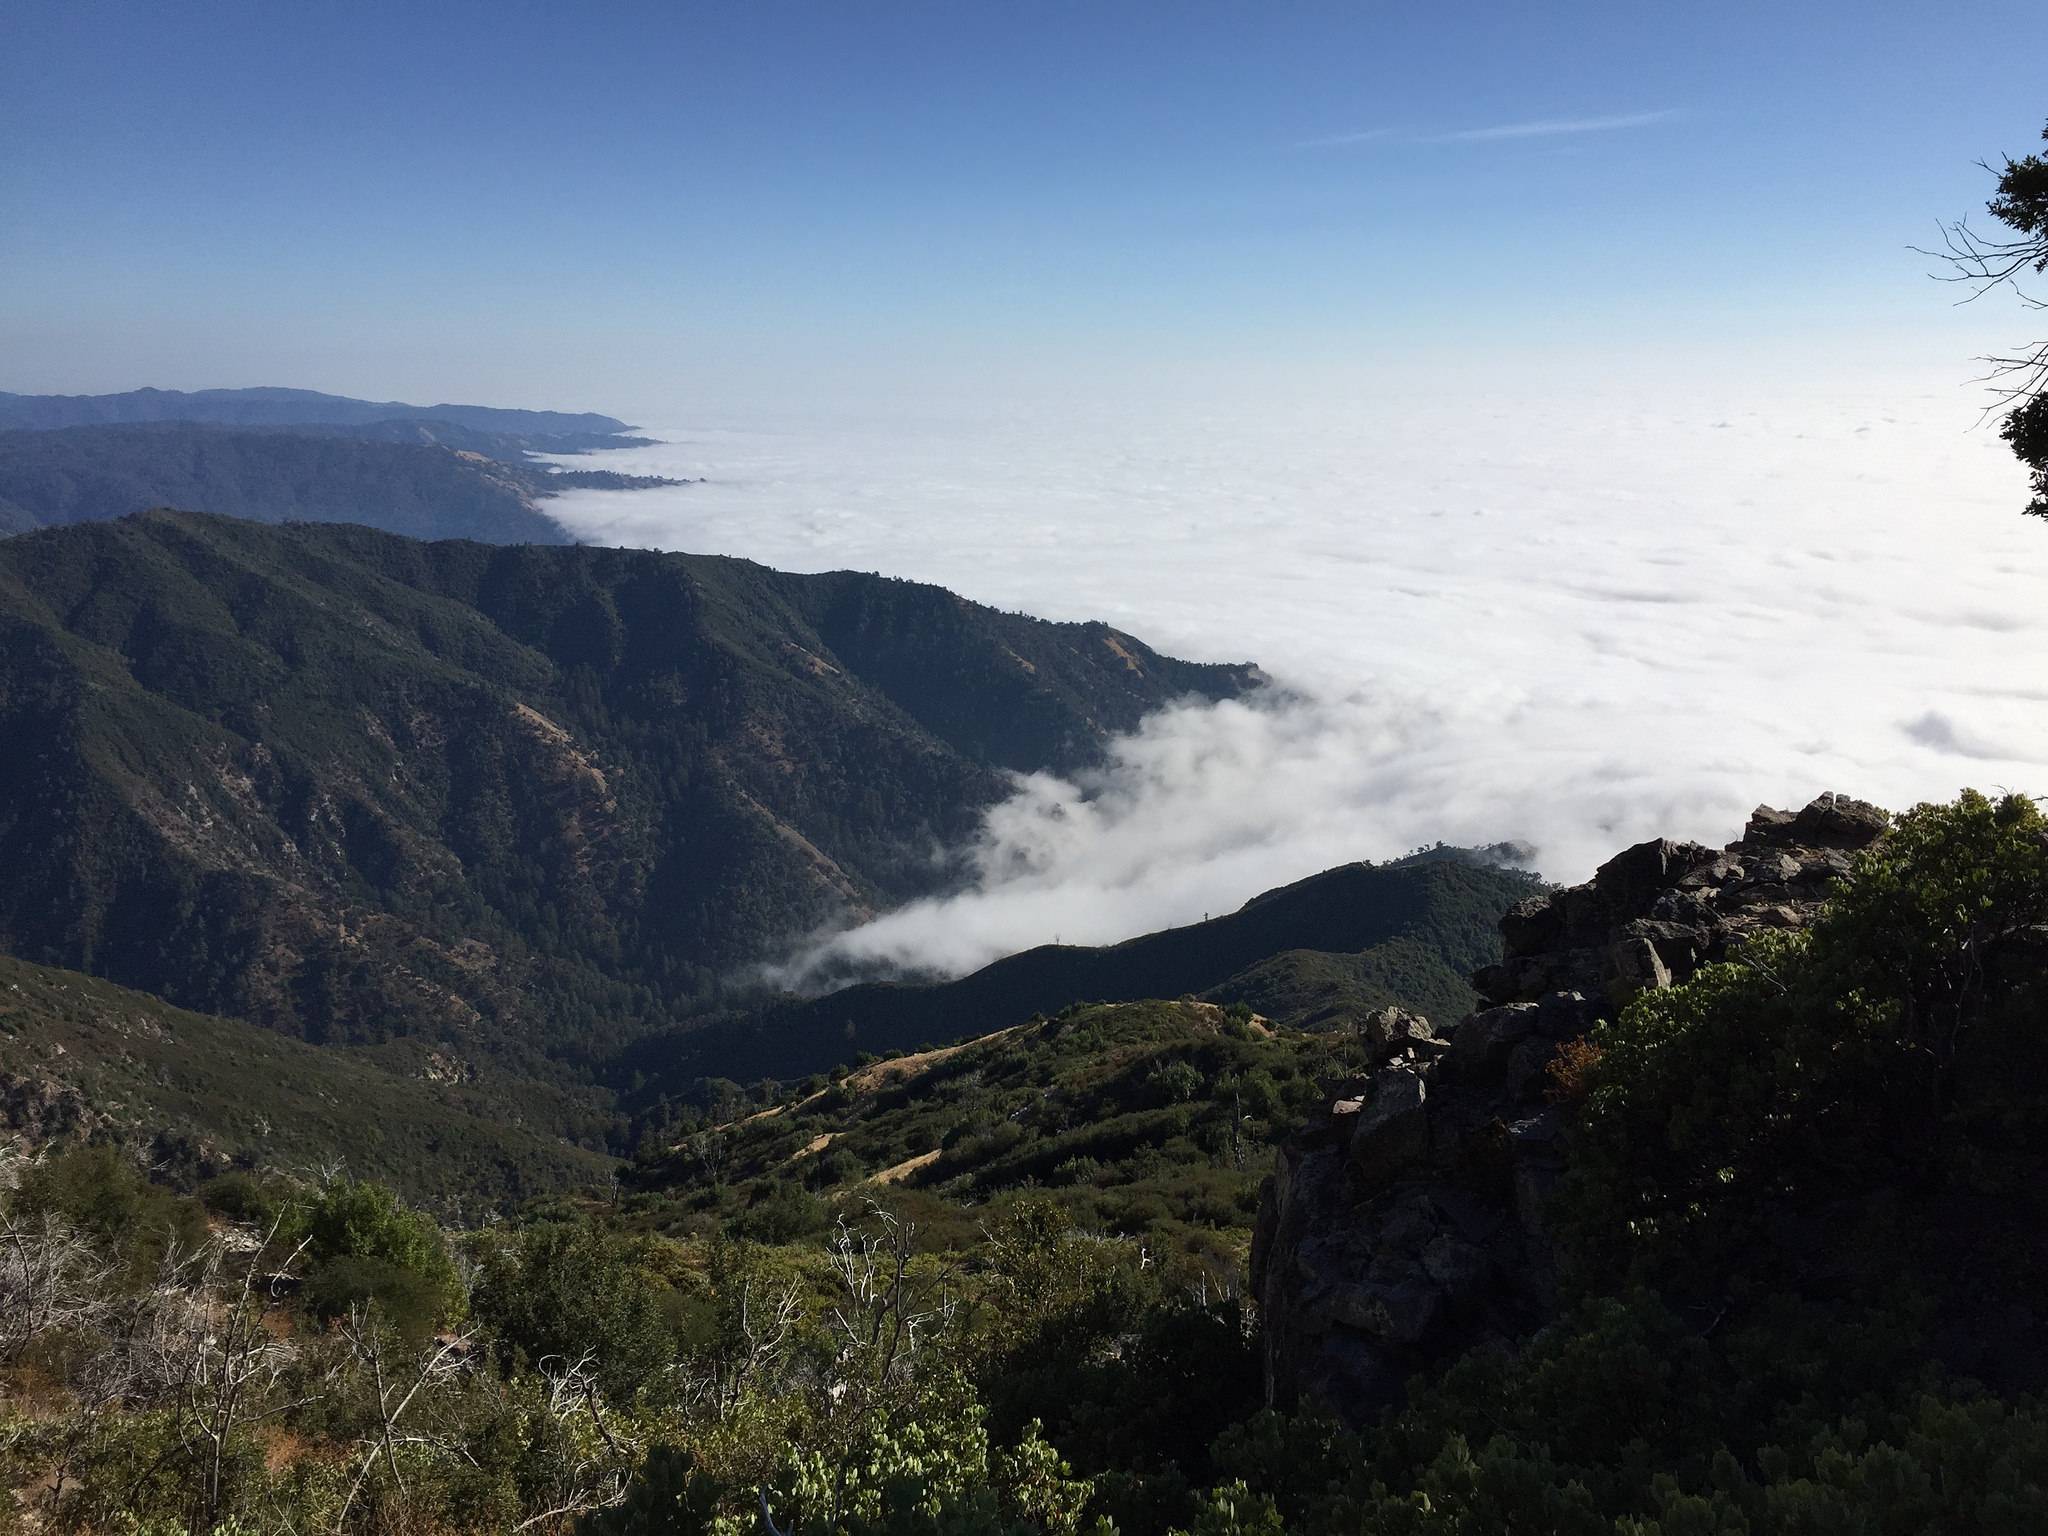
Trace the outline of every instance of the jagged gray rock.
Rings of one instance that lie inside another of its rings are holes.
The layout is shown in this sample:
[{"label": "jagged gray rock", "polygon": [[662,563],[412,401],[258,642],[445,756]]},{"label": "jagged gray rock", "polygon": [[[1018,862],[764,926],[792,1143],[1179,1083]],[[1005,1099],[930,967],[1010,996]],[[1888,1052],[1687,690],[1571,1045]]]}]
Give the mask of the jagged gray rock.
[{"label": "jagged gray rock", "polygon": [[1656,840],[1629,848],[1601,867],[1589,883],[1520,903],[1503,918],[1504,959],[1476,973],[1473,985],[1492,1003],[1530,1002],[1558,990],[1578,990],[1609,1008],[1619,1007],[1638,991],[1682,982],[1700,965],[1723,959],[1733,945],[1761,927],[1804,927],[1825,900],[1831,882],[1847,872],[1852,855],[1884,833],[1890,817],[1874,804],[1826,793],[1796,814],[1761,805],[1752,815],[1741,839],[1718,852],[1699,844]]},{"label": "jagged gray rock", "polygon": [[1394,1008],[1366,1019],[1359,1032],[1378,1063],[1361,1076],[1327,1084],[1324,1108],[1282,1146],[1263,1190],[1251,1257],[1251,1281],[1262,1312],[1268,1399],[1283,1408],[1317,1397],[1355,1424],[1398,1401],[1408,1378],[1491,1338],[1507,1343],[1542,1325],[1555,1311],[1555,1262],[1546,1233],[1545,1202],[1566,1168],[1565,1117],[1548,1099],[1559,1049],[1643,989],[1677,984],[1763,927],[1804,927],[1856,852],[1885,833],[1888,814],[1861,801],[1825,794],[1797,814],[1759,806],[1739,841],[1718,852],[1693,843],[1650,841],[1615,856],[1586,884],[1522,902],[1501,920],[1505,958],[1473,979],[1488,1004],[1445,1032]]}]

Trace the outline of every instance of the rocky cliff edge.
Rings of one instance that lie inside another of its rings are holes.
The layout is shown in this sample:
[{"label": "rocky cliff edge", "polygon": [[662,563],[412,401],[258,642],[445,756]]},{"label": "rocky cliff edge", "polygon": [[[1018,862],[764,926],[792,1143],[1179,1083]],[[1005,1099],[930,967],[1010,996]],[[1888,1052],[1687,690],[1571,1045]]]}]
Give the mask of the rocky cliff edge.
[{"label": "rocky cliff edge", "polygon": [[1566,1167],[1560,1099],[1568,1090],[1569,1045],[1643,989],[1675,986],[1761,928],[1803,928],[1857,852],[1883,836],[1891,818],[1875,805],[1828,793],[1796,813],[1759,806],[1740,839],[1721,850],[1660,839],[1631,847],[1601,867],[1589,883],[1522,901],[1501,920],[1504,958],[1473,977],[1486,1006],[1447,1029],[1392,1008],[1365,1021],[1360,1031],[1378,1060],[1365,1074],[1326,1084],[1325,1104],[1282,1148],[1262,1191],[1250,1269],[1264,1324],[1268,1400],[1284,1408],[1315,1398],[1357,1423],[1399,1399],[1407,1379],[1488,1340],[1511,1341],[1540,1327],[1556,1310],[1555,1264],[1544,1229],[1544,1201]]}]

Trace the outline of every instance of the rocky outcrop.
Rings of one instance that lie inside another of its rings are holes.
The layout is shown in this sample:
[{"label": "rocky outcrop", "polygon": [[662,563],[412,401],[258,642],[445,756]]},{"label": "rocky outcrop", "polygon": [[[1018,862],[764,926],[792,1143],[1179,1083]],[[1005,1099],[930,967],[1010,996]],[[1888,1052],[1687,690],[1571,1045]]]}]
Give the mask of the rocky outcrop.
[{"label": "rocky outcrop", "polygon": [[1356,1422],[1399,1400],[1406,1379],[1492,1338],[1506,1343],[1539,1327],[1555,1310],[1555,1263],[1545,1232],[1544,1203],[1566,1166],[1560,1078],[1549,1070],[1562,1049],[1641,990],[1675,985],[1761,929],[1805,927],[1855,853],[1882,835],[1890,818],[1874,805],[1826,794],[1796,814],[1759,806],[1739,840],[1721,851],[1662,839],[1633,847],[1602,866],[1590,883],[1523,901],[1501,920],[1505,958],[1473,978],[1488,1006],[1445,1030],[1393,1009],[1366,1019],[1359,1033],[1375,1064],[1360,1076],[1329,1083],[1323,1107],[1283,1145],[1264,1188],[1250,1260],[1263,1323],[1269,1400],[1282,1407],[1315,1397]]},{"label": "rocky outcrop", "polygon": [[1538,1003],[1515,1004],[1472,1015],[1442,1038],[1423,1020],[1391,1010],[1368,1020],[1360,1034],[1381,1059],[1364,1075],[1331,1084],[1323,1110],[1284,1144],[1262,1192],[1251,1274],[1263,1317],[1269,1399],[1283,1407],[1314,1396],[1357,1420],[1396,1400],[1409,1376],[1488,1337],[1511,1339],[1537,1327],[1553,1308],[1553,1269],[1542,1233],[1541,1204],[1562,1168],[1560,1118],[1543,1097],[1544,1068],[1561,1042],[1585,1033],[1595,1014],[1582,995],[1559,992]]},{"label": "rocky outcrop", "polygon": [[1816,914],[1833,880],[1847,872],[1851,856],[1883,834],[1890,819],[1880,807],[1826,793],[1795,814],[1759,806],[1740,840],[1717,852],[1700,844],[1658,840],[1637,845],[1614,857],[1583,885],[1524,901],[1501,919],[1505,958],[1475,974],[1474,985],[1492,1004],[1532,1001],[1558,990],[1579,990],[1609,1012],[1640,990],[1681,982],[1700,965],[1725,958],[1730,948],[1760,928],[1800,928]]}]

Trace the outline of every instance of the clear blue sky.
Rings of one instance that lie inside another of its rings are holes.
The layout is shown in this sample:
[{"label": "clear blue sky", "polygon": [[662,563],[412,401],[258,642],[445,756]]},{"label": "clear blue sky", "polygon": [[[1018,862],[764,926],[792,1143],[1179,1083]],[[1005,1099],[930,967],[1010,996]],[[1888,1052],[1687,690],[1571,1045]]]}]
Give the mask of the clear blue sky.
[{"label": "clear blue sky", "polygon": [[1428,352],[1766,342],[1796,332],[1866,339],[1937,325],[1945,301],[1905,246],[1982,203],[1990,179],[1972,161],[2034,147],[2048,111],[2048,7],[2037,4],[1267,4],[1018,3],[440,4],[44,4],[10,7],[0,78],[0,388],[22,391],[287,383],[386,396],[625,409],[702,396],[728,378],[757,388],[939,367],[968,378],[1052,366],[1396,359]]}]

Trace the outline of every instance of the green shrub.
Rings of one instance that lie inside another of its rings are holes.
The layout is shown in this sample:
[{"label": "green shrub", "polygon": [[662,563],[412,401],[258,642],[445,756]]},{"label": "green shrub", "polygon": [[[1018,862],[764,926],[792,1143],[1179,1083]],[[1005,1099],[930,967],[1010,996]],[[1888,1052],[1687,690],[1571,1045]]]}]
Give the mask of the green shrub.
[{"label": "green shrub", "polygon": [[1617,1287],[1633,1278],[1717,1306],[1732,1296],[1800,1286],[1803,1260],[1784,1234],[1806,1232],[1864,1244],[1885,1238],[1846,1227],[1879,1218],[1871,1200],[1939,1203],[1959,1177],[2005,1189],[2021,1222],[2048,1158],[2048,1033],[2042,1030],[2043,923],[2048,923],[2048,820],[2022,796],[1992,801],[1968,792],[1952,805],[1922,806],[1901,817],[1890,837],[1858,857],[1830,906],[1807,933],[1762,933],[1729,964],[1706,967],[1684,987],[1641,994],[1614,1024],[1598,1029],[1572,1143],[1573,1170],[1554,1203],[1556,1225],[1582,1292]]},{"label": "green shrub", "polygon": [[586,1360],[603,1392],[615,1403],[627,1403],[675,1358],[675,1344],[661,1299],[671,1288],[643,1262],[645,1244],[580,1222],[533,1225],[485,1253],[472,1299],[477,1317],[493,1331],[495,1352],[503,1365],[571,1367]]},{"label": "green shrub", "polygon": [[353,1307],[371,1304],[401,1330],[417,1338],[466,1311],[466,1297],[444,1237],[429,1216],[407,1209],[391,1189],[370,1181],[342,1180],[290,1207],[278,1232],[281,1244],[305,1243],[305,1298],[315,1316],[325,1319],[344,1315]]},{"label": "green shrub", "polygon": [[206,1238],[204,1211],[195,1203],[146,1180],[115,1145],[104,1144],[93,1146],[73,1145],[46,1156],[25,1168],[8,1204],[17,1219],[55,1216],[74,1226],[124,1258],[137,1275],[154,1271],[169,1244],[190,1252]]},{"label": "green shrub", "polygon": [[692,1453],[667,1445],[656,1445],[650,1452],[622,1502],[612,1508],[583,1516],[576,1525],[576,1536],[706,1536],[719,1509],[722,1490],[714,1480],[697,1471]]}]

